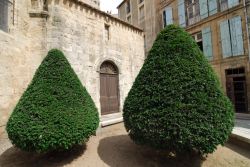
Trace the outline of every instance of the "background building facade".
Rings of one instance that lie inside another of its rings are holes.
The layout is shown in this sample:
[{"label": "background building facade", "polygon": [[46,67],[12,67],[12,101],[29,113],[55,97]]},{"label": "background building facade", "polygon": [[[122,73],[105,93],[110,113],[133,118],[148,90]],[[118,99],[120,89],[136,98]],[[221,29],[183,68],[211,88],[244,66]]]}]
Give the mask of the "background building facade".
[{"label": "background building facade", "polygon": [[158,1],[156,0],[124,0],[118,7],[118,17],[124,21],[126,21],[133,25],[137,26],[144,30],[145,36],[145,50],[147,53],[150,49],[158,32],[160,31],[159,26],[157,26],[161,20],[159,20],[157,10]]},{"label": "background building facade", "polygon": [[[222,1],[214,0],[155,0],[155,14],[148,16],[155,20],[154,34],[160,33],[158,32],[169,24],[176,24],[181,26],[187,30],[193,37],[204,54],[210,62],[220,79],[223,87],[225,91],[233,103],[238,116],[248,117],[250,110],[250,79],[249,56],[249,35],[248,31],[249,27],[249,1],[248,2],[236,0],[220,0]],[[120,6],[118,6],[119,14],[120,18],[124,20],[124,11],[121,7],[125,4],[130,5],[133,0],[124,0]],[[136,18],[130,22],[136,25]],[[156,35],[148,38],[152,38],[151,43],[155,39]],[[152,43],[147,47],[147,53],[152,45]],[[146,6],[145,12],[149,13]],[[147,29],[145,29],[145,35],[147,35]],[[143,0],[146,2],[152,0]],[[129,7],[133,9],[137,7]],[[133,10],[131,10],[132,14],[133,16]],[[154,15],[157,17],[152,17]]]}]

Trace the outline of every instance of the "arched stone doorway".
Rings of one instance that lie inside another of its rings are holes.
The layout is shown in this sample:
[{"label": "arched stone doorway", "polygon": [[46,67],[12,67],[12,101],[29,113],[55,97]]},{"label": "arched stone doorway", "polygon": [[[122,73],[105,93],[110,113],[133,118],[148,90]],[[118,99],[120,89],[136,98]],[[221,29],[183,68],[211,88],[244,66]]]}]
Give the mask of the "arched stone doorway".
[{"label": "arched stone doorway", "polygon": [[100,95],[101,111],[101,115],[104,115],[111,114],[119,112],[119,74],[117,66],[113,63],[109,61],[104,61],[106,62],[103,62],[100,68]]}]

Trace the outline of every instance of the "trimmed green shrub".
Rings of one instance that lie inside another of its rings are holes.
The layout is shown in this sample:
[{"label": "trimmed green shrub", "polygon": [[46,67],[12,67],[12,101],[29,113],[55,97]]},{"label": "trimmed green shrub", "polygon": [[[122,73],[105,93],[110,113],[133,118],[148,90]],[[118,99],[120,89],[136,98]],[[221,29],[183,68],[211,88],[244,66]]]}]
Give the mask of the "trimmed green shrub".
[{"label": "trimmed green shrub", "polygon": [[227,140],[232,130],[234,123],[234,113],[232,105],[229,99],[224,95],[219,82],[213,70],[196,43],[190,35],[181,28],[174,25],[170,25],[160,32],[150,52],[125,101],[124,108],[124,119],[125,127],[133,141],[138,144],[150,146],[157,149],[168,149],[166,150],[182,153],[195,150],[202,154],[211,153],[216,149],[217,145],[222,144]]},{"label": "trimmed green shrub", "polygon": [[68,149],[75,145],[80,144],[88,140],[89,137],[94,134],[99,125],[99,118],[97,110],[93,101],[87,91],[83,86],[67,60],[61,51],[53,49],[48,54],[41,64],[36,72],[32,81],[18,103],[8,121],[6,130],[10,139],[14,145],[25,151],[46,152],[57,150],[63,150]]}]

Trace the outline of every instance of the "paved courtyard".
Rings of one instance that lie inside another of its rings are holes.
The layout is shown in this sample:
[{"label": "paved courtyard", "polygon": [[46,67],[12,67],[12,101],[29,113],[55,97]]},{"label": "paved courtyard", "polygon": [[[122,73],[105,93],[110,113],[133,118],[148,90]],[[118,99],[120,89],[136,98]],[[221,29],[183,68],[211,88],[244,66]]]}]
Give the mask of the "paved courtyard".
[{"label": "paved courtyard", "polygon": [[86,146],[74,148],[72,151],[60,153],[52,153],[44,155],[40,155],[23,152],[11,146],[6,136],[0,139],[0,167],[58,167],[62,166],[77,167],[104,167],[108,166],[113,167],[187,167],[250,167],[250,149],[245,147],[239,147],[231,143],[227,143],[225,147],[220,146],[214,154],[208,156],[206,160],[202,160],[197,157],[187,158],[189,157],[172,157],[165,153],[159,152],[143,147],[135,145],[127,135],[122,123],[111,126],[99,130],[98,135],[91,138]]}]

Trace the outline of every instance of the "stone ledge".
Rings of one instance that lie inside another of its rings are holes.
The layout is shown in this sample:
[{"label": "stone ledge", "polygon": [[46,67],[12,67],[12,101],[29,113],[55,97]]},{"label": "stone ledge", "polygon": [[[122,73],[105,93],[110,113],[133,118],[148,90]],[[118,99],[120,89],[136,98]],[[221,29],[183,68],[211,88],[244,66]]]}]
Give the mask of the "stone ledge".
[{"label": "stone ledge", "polygon": [[232,138],[245,143],[250,145],[250,137],[248,136],[244,133],[234,129],[230,137],[231,138]]},{"label": "stone ledge", "polygon": [[250,120],[250,114],[246,114],[236,113],[236,117],[237,119]]},{"label": "stone ledge", "polygon": [[115,124],[123,122],[123,118],[121,117],[119,118],[112,119],[110,120],[102,121],[101,123],[101,127],[103,127]]},{"label": "stone ledge", "polygon": [[250,149],[250,143],[240,136],[234,134],[230,134],[232,135],[230,136],[228,142],[232,143],[242,148],[249,149]]},{"label": "stone ledge", "polygon": [[45,18],[49,17],[49,15],[48,11],[41,10],[43,11],[39,10],[33,10],[29,11],[30,18],[31,17],[39,17],[37,18],[41,17],[39,18]]}]

